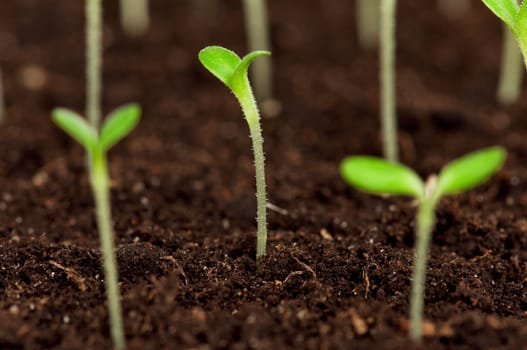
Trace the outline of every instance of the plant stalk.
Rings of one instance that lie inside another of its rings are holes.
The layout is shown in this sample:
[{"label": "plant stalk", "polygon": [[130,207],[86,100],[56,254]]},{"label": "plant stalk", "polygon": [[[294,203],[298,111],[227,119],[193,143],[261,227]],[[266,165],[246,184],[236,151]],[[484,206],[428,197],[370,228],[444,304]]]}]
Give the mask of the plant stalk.
[{"label": "plant stalk", "polygon": [[103,263],[105,275],[105,283],[107,300],[109,313],[111,337],[115,348],[119,350],[125,349],[126,345],[122,316],[122,312],[120,300],[120,294],[118,282],[117,261],[116,261],[113,232],[111,220],[111,215],[109,185],[109,180],[106,157],[103,151],[99,149],[93,159],[91,169],[92,190],[94,195],[96,208],[96,215],[101,248],[103,256]]},{"label": "plant stalk", "polygon": [[86,91],[86,114],[91,125],[98,131],[101,117],[101,84],[102,38],[102,11],[101,0],[86,0],[85,6],[86,16],[86,70],[86,78],[87,82]]},{"label": "plant stalk", "polygon": [[377,44],[379,36],[379,0],[356,0],[357,31],[359,44],[362,49],[373,49]]},{"label": "plant stalk", "polygon": [[126,34],[132,37],[137,37],[143,35],[149,27],[150,18],[149,17],[149,6],[148,0],[120,0],[120,17],[121,25]]},{"label": "plant stalk", "polygon": [[397,126],[396,113],[395,78],[395,22],[396,0],[381,0],[380,19],[380,48],[381,60],[380,64],[381,88],[381,119],[383,142],[383,152],[386,159],[391,162],[398,162],[398,156]]},{"label": "plant stalk", "polygon": [[411,339],[420,344],[422,337],[423,307],[424,307],[424,294],[426,274],[427,258],[433,228],[435,224],[435,215],[434,213],[436,200],[426,195],[422,200],[419,206],[416,219],[417,223],[416,228],[416,237],[413,275],[411,287],[410,310],[410,325],[409,334]]},{"label": "plant stalk", "polygon": [[[247,38],[249,51],[264,50],[270,51],[270,43],[268,23],[268,18],[265,0],[243,0]],[[251,65],[252,80],[254,85],[254,91],[258,101],[262,102],[272,97],[272,62],[270,57],[262,57]]]},{"label": "plant stalk", "polygon": [[501,67],[497,93],[497,99],[500,104],[504,105],[516,102],[520,96],[524,71],[524,67],[522,64],[522,55],[518,47],[518,44],[513,34],[507,25],[503,24],[503,31],[504,37],[503,42]]},{"label": "plant stalk", "polygon": [[266,207],[266,196],[265,169],[264,165],[265,159],[263,148],[263,140],[260,122],[260,115],[250,86],[247,80],[244,93],[237,95],[249,127],[253,149],[255,169],[256,187],[257,215],[257,238],[256,259],[257,263],[261,257],[266,255],[267,230]]}]

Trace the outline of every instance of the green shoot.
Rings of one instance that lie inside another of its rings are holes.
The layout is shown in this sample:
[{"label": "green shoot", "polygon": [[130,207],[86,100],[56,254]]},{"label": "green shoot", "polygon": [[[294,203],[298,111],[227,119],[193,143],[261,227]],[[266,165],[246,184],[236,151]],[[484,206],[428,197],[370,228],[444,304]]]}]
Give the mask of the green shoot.
[{"label": "green shoot", "polygon": [[90,163],[90,176],[92,191],[95,199],[96,215],[103,258],[105,281],[112,339],[115,348],[120,350],[126,347],[120,302],[116,259],[114,250],[113,233],[111,215],[108,168],[106,158],[107,151],[114,145],[131,132],[139,120],[141,111],[137,104],[128,104],[117,109],[108,116],[101,129],[100,133],[82,117],[71,110],[59,108],[52,111],[52,120],[62,129],[86,149]]},{"label": "green shoot", "polygon": [[102,50],[101,46],[102,36],[102,9],[101,0],[86,0],[85,4],[86,20],[86,26],[85,30],[86,34],[86,112],[88,119],[93,128],[98,129],[101,117],[101,72]]},{"label": "green shoot", "polygon": [[448,17],[453,18],[459,17],[467,12],[470,6],[470,0],[437,0],[438,6],[441,11]]},{"label": "green shoot", "polygon": [[502,51],[501,66],[497,92],[497,99],[500,104],[505,105],[513,103],[517,101],[521,92],[522,83],[524,72],[523,74],[522,56],[515,39],[514,35],[506,24],[503,24],[503,44]]},{"label": "green shoot", "polygon": [[395,80],[395,20],[396,0],[381,0],[380,17],[380,54],[381,58],[380,67],[381,89],[381,120],[383,140],[383,154],[386,159],[392,162],[398,162],[398,156],[397,126],[396,111]]},{"label": "green shoot", "polygon": [[347,157],[341,164],[341,174],[348,184],[368,193],[378,194],[403,195],[413,197],[418,200],[419,204],[416,219],[416,233],[415,254],[410,303],[410,338],[416,342],[420,342],[422,337],[422,327],[426,262],[431,236],[435,223],[435,209],[442,196],[464,192],[484,182],[502,166],[506,156],[505,150],[500,147],[491,147],[471,153],[451,162],[444,167],[438,176],[431,176],[425,184],[413,170],[400,164],[395,164],[375,157],[361,156]]},{"label": "green shoot", "polygon": [[145,33],[149,26],[150,19],[149,18],[149,11],[148,0],[120,0],[120,17],[121,25],[126,34],[132,37],[136,37],[140,36]]},{"label": "green shoot", "polygon": [[203,66],[221,81],[233,92],[240,104],[248,124],[252,141],[255,164],[257,211],[257,240],[256,259],[258,259],[266,254],[267,229],[266,220],[266,203],[265,180],[263,141],[260,123],[260,116],[247,74],[249,66],[256,57],[271,55],[269,51],[254,51],[241,58],[234,52],[219,46],[210,46],[203,49],[199,52],[199,59]]},{"label": "green shoot", "polygon": [[359,44],[362,49],[372,49],[377,45],[379,33],[379,0],[356,0],[357,31]]},{"label": "green shoot", "polygon": [[[270,44],[267,12],[265,0],[243,0],[243,4],[245,16],[246,32],[248,43],[248,48],[250,52],[259,50],[270,51]],[[252,76],[254,83],[254,89],[256,97],[260,103],[272,98],[272,64],[270,58],[266,57],[255,62],[252,68]]]},{"label": "green shoot", "polygon": [[499,18],[507,25],[512,32],[518,43],[523,57],[526,68],[527,68],[527,1],[523,1],[521,5],[519,5],[517,0],[482,0],[485,5]]}]

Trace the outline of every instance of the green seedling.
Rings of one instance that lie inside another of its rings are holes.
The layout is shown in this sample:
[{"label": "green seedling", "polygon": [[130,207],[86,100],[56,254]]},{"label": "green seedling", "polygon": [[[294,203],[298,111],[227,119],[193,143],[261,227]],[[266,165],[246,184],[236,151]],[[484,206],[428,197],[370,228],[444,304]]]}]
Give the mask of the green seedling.
[{"label": "green seedling", "polygon": [[109,180],[107,161],[107,151],[124,137],[131,132],[138,122],[140,117],[140,107],[136,104],[128,104],[117,109],[108,116],[99,132],[83,118],[71,110],[60,108],[53,110],[52,119],[58,126],[84,147],[89,157],[90,167],[90,177],[92,190],[95,201],[96,215],[104,267],[106,292],[109,312],[111,336],[116,349],[124,349],[126,345],[124,334],[118,282],[117,266],[114,248],[110,201]]},{"label": "green seedling", "polygon": [[379,12],[380,0],[356,0],[357,31],[359,44],[362,49],[372,49],[377,45],[379,33]]},{"label": "green seedling", "polygon": [[392,162],[398,162],[398,156],[397,126],[396,107],[395,82],[395,20],[396,0],[381,0],[380,17],[380,60],[381,106],[381,119],[383,142],[383,154],[386,159]]},{"label": "green seedling", "polygon": [[527,1],[523,1],[520,6],[517,0],[482,0],[485,5],[499,18],[507,25],[512,32],[518,43],[523,57],[526,68],[527,68]]},{"label": "green seedling", "polygon": [[520,96],[524,72],[524,68],[522,62],[522,56],[513,34],[507,25],[503,24],[503,44],[502,53],[500,74],[498,82],[497,94],[496,96],[499,103],[505,105],[516,102]]},{"label": "green seedling", "polygon": [[122,28],[126,34],[132,37],[137,37],[143,35],[148,28],[150,20],[149,17],[149,6],[148,0],[120,0],[120,19]]},{"label": "green seedling", "polygon": [[199,59],[203,66],[227,86],[235,96],[240,104],[249,127],[252,142],[255,164],[257,211],[257,241],[256,260],[265,255],[266,251],[267,232],[266,217],[266,203],[265,180],[263,141],[260,122],[260,116],[247,74],[251,62],[258,57],[271,55],[269,51],[254,51],[241,58],[234,52],[219,46],[210,46],[203,49],[199,52]]},{"label": "green seedling", "polygon": [[435,209],[441,197],[466,191],[484,182],[502,166],[506,156],[505,150],[500,147],[491,147],[471,153],[451,162],[444,167],[438,176],[431,176],[425,184],[412,169],[402,165],[389,162],[375,157],[361,156],[347,157],[341,164],[341,175],[349,184],[367,193],[376,194],[401,195],[413,197],[418,201],[418,208],[416,218],[416,232],[415,253],[410,302],[410,327],[409,334],[412,340],[420,343],[422,336],[422,326],[426,261],[432,232],[435,225]]},{"label": "green seedling", "polygon": [[98,130],[101,117],[101,72],[102,50],[101,44],[102,36],[102,9],[101,0],[86,0],[85,4],[86,22],[86,29],[85,27],[86,38],[86,114],[89,121],[93,128]]},{"label": "green seedling", "polygon": [[[268,19],[266,4],[266,0],[244,0],[243,2],[245,23],[246,27],[246,33],[248,41],[248,47],[250,52],[259,51],[270,51],[270,45]],[[251,71],[254,84],[254,90],[256,98],[260,103],[272,98],[272,63],[270,58],[266,57],[255,62],[252,66]]]}]

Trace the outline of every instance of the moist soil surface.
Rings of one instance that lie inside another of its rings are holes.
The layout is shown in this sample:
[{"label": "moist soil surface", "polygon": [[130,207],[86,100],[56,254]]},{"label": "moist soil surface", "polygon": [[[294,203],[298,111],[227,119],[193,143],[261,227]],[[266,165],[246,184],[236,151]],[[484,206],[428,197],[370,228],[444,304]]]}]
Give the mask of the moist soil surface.
[{"label": "moist soil surface", "polygon": [[[199,49],[209,44],[219,44],[245,53],[242,10],[238,1],[220,2],[212,13],[189,1],[152,0],[152,27],[143,38],[129,39],[119,29],[116,1],[105,4],[104,53],[104,112],[130,100],[141,103],[145,113],[138,129],[110,152],[112,204],[126,335],[129,349],[527,349],[527,171],[527,94],[510,107],[499,107],[494,99],[501,49],[501,25],[482,4],[473,1],[471,11],[453,19],[441,14],[431,1],[401,0],[398,6],[397,85],[401,160],[424,177],[439,171],[446,162],[474,149],[497,144],[506,147],[509,153],[505,167],[487,183],[467,193],[443,199],[439,205],[427,271],[424,340],[419,347],[407,339],[410,282],[413,256],[415,203],[410,199],[373,197],[350,189],[338,175],[339,160],[350,154],[380,155],[377,54],[359,49],[356,39],[353,2],[342,0],[269,1],[277,101],[282,107],[263,118],[268,195],[270,204],[268,254],[256,267],[254,173],[248,129],[237,103],[224,86],[201,67],[196,57]],[[0,8],[0,59],[5,81],[8,119],[0,128],[0,349],[111,349],[98,238],[83,150],[50,122],[50,110],[59,105],[83,111],[84,97],[83,1],[5,0]]]}]

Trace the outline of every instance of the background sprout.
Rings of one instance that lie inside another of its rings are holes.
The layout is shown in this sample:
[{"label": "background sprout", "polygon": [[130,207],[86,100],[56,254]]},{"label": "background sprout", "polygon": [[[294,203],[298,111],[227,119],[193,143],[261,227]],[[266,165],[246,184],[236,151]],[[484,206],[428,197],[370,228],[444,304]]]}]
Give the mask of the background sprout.
[{"label": "background sprout", "polygon": [[380,49],[381,105],[381,117],[383,148],[383,154],[386,159],[392,162],[398,162],[397,122],[396,117],[395,74],[395,20],[396,0],[381,0],[380,21]]},{"label": "background sprout", "polygon": [[435,208],[442,196],[464,192],[484,182],[502,166],[506,156],[505,150],[500,147],[491,147],[471,153],[455,160],[445,166],[437,177],[432,175],[425,184],[412,169],[402,165],[388,162],[379,158],[364,156],[347,157],[341,164],[341,175],[349,184],[363,191],[374,194],[404,195],[416,198],[419,203],[416,219],[416,231],[415,254],[410,302],[410,338],[417,342],[421,342],[424,298],[424,293],[426,262],[431,236],[435,223]]},{"label": "background sprout", "polygon": [[498,82],[497,97],[498,102],[503,105],[512,103],[518,100],[521,91],[523,76],[523,68],[521,54],[513,34],[507,25],[503,24],[503,43],[500,74]]},{"label": "background sprout", "polygon": [[89,121],[93,128],[98,129],[101,117],[101,62],[102,50],[101,46],[102,36],[101,32],[102,28],[102,11],[101,0],[86,0],[85,6],[86,18],[86,27],[85,29],[86,35],[86,113]]},{"label": "background sprout", "polygon": [[[270,51],[270,46],[268,20],[266,4],[265,0],[243,0],[243,4],[245,15],[246,34],[248,41],[248,48],[250,52],[259,50]],[[268,99],[272,98],[272,63],[269,57],[265,57],[253,63],[252,72],[252,76],[254,83],[254,90],[256,97],[259,102],[263,102]]]},{"label": "background sprout", "polygon": [[266,203],[265,180],[263,141],[260,123],[260,117],[247,74],[249,66],[256,57],[271,55],[269,51],[254,51],[241,58],[234,52],[219,46],[210,46],[203,49],[199,52],[199,59],[203,66],[221,81],[234,93],[240,104],[249,127],[252,143],[255,162],[256,189],[257,209],[257,237],[256,260],[266,254],[267,229],[266,222]]},{"label": "background sprout", "polygon": [[523,1],[521,5],[518,4],[517,0],[482,0],[485,5],[499,18],[509,27],[517,41],[524,59],[525,65],[527,69],[527,1]]},{"label": "background sprout", "polygon": [[460,16],[466,13],[470,7],[470,0],[437,0],[438,7],[445,15],[451,18],[455,18]]},{"label": "background sprout", "polygon": [[120,0],[120,17],[121,25],[126,34],[132,37],[136,37],[141,35],[145,33],[149,26],[149,8],[148,0]]},{"label": "background sprout", "polygon": [[379,33],[379,0],[356,0],[357,31],[359,44],[362,49],[372,49],[377,45]]},{"label": "background sprout", "polygon": [[109,178],[106,157],[107,151],[114,145],[131,132],[138,122],[140,117],[140,107],[136,104],[128,104],[117,109],[108,116],[101,129],[100,133],[82,117],[71,110],[60,108],[53,110],[52,115],[53,121],[68,134],[85,148],[89,156],[90,164],[90,177],[92,190],[95,201],[97,222],[104,266],[106,291],[109,313],[111,334],[113,343],[116,349],[123,349],[127,346],[125,341],[119,292],[116,257],[115,257],[111,216],[109,185]]}]

